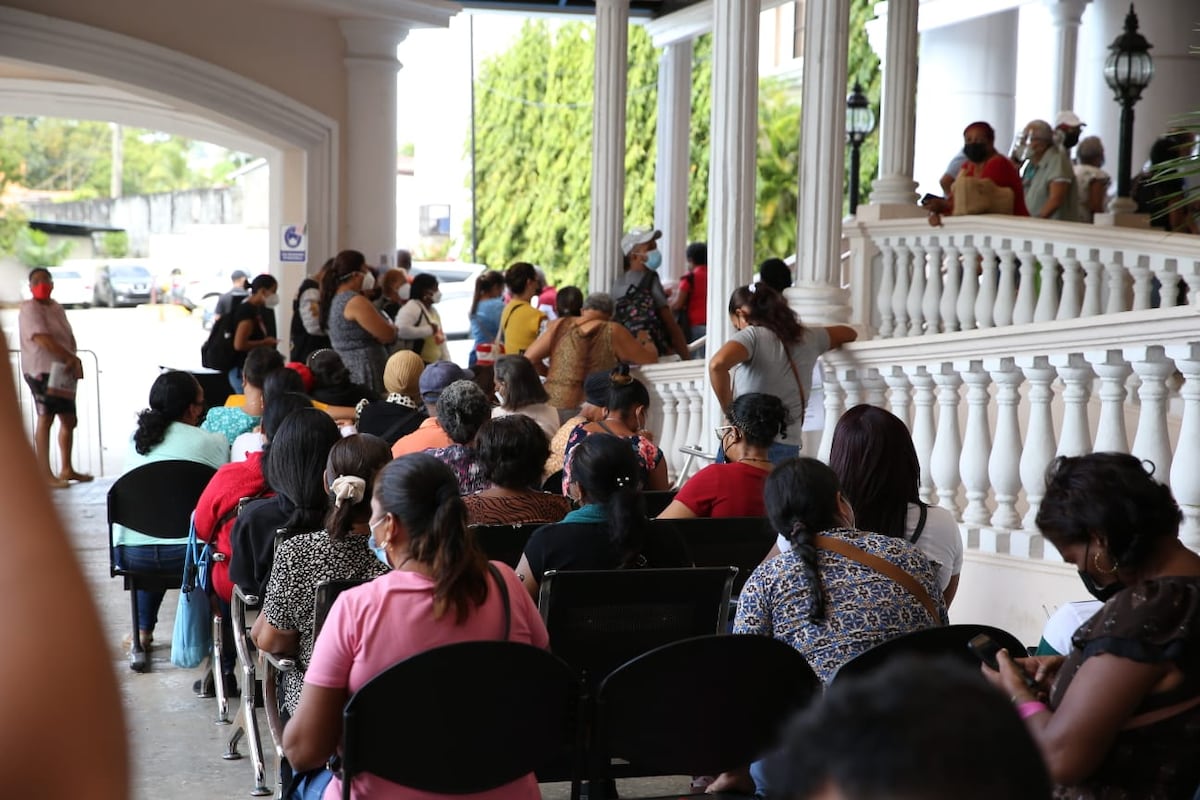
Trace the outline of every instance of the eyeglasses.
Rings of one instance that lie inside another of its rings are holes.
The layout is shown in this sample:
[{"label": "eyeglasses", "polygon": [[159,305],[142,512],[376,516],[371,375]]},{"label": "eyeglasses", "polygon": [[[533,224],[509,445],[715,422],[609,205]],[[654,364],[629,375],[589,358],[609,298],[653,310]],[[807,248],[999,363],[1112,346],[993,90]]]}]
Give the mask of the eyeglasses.
[{"label": "eyeglasses", "polygon": [[727,425],[715,428],[714,431],[719,442],[723,440],[726,434],[737,427],[733,425]]}]

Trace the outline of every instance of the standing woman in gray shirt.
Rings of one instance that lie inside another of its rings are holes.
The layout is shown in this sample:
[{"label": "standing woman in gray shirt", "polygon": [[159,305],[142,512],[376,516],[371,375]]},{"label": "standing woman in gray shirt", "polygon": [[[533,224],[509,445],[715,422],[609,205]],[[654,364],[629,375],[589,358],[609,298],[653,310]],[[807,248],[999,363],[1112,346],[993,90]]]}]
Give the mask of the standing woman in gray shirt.
[{"label": "standing woman in gray shirt", "polygon": [[758,392],[778,396],[788,409],[791,421],[785,433],[769,448],[768,457],[775,464],[799,455],[802,427],[816,359],[825,351],[857,339],[857,332],[850,326],[804,327],[782,295],[764,283],[758,282],[736,289],[731,296],[728,309],[736,334],[710,358],[708,369],[711,384],[723,411],[728,415],[734,399],[744,394]]}]

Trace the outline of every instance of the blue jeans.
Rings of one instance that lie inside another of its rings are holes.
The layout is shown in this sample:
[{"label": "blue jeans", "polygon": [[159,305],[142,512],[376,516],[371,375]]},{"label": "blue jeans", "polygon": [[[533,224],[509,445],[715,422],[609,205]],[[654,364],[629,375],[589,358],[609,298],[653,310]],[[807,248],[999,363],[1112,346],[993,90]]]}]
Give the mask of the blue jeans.
[{"label": "blue jeans", "polygon": [[[115,559],[118,566],[124,569],[151,572],[176,573],[181,584],[186,553],[186,544],[178,545],[120,545],[115,548]],[[165,591],[155,590],[137,590],[138,627],[140,631],[151,632],[155,629],[159,609],[165,596]]]},{"label": "blue jeans", "polygon": [[242,376],[242,367],[236,366],[231,368],[227,375],[229,383],[235,394],[240,394],[244,393],[244,384]]},{"label": "blue jeans", "polygon": [[309,773],[298,779],[295,784],[290,795],[290,800],[321,800],[326,788],[332,779],[333,775],[327,768],[319,772]]},{"label": "blue jeans", "polygon": [[751,763],[749,771],[755,785],[755,795],[759,797],[769,797],[769,789],[766,778],[765,769],[765,759],[761,759]]},{"label": "blue jeans", "polygon": [[[798,457],[800,454],[800,446],[775,442],[768,449],[768,459],[772,464],[777,465],[785,461]],[[724,450],[718,447],[716,463],[728,463]]]}]

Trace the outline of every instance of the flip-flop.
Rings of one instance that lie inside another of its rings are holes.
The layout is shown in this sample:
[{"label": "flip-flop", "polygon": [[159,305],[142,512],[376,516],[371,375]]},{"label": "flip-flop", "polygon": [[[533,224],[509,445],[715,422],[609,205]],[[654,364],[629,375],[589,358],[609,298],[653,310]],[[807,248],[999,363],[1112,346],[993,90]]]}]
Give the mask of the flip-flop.
[{"label": "flip-flop", "polygon": [[78,482],[83,483],[94,481],[94,476],[89,474],[76,472],[72,471],[64,476],[60,476],[61,480]]},{"label": "flip-flop", "polygon": [[71,484],[68,480],[52,477],[47,479],[48,487],[55,489],[62,489],[69,488]]}]

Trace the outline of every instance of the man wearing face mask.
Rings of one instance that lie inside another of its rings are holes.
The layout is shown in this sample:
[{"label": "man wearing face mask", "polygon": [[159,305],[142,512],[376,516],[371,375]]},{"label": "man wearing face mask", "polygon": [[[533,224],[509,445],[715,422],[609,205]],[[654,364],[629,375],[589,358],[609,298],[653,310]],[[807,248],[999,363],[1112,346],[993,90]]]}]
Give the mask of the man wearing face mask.
[{"label": "man wearing face mask", "polygon": [[273,317],[273,308],[279,304],[277,280],[272,276],[264,273],[256,277],[250,284],[250,294],[234,309],[234,323],[233,346],[236,358],[235,366],[231,369],[229,375],[230,383],[236,393],[241,393],[243,389],[241,374],[247,353],[255,347],[266,345],[273,347],[278,346],[278,340],[271,335],[266,316],[269,312]]},{"label": "man wearing face mask", "polygon": [[[1013,163],[995,150],[995,133],[991,125],[981,120],[967,126],[963,131],[964,142],[963,153],[966,159],[955,179],[966,178],[990,181],[996,187],[1010,190],[1012,194],[1011,214],[1018,216],[1029,216],[1022,181]],[[952,190],[947,198],[927,197],[923,204],[929,211],[929,223],[934,226],[941,225],[941,215],[969,213],[964,205],[955,210],[955,198]]]},{"label": "man wearing face mask", "polygon": [[1082,128],[1086,126],[1073,111],[1063,110],[1058,113],[1055,119],[1055,135],[1070,159],[1071,150],[1080,142]]},{"label": "man wearing face mask", "polygon": [[1025,128],[1023,138],[1027,160],[1022,178],[1025,189],[1025,198],[1032,216],[1063,221],[1082,221],[1073,169],[1065,150],[1054,142],[1054,135],[1049,123],[1043,120],[1033,120]]},{"label": "man wearing face mask", "polygon": [[633,228],[621,240],[624,273],[615,280],[611,294],[615,303],[613,320],[624,326],[640,340],[653,342],[660,355],[673,352],[685,361],[690,357],[686,340],[671,310],[669,302],[657,272],[662,262],[662,254],[657,248],[657,241],[662,235],[660,230],[645,228]]}]

